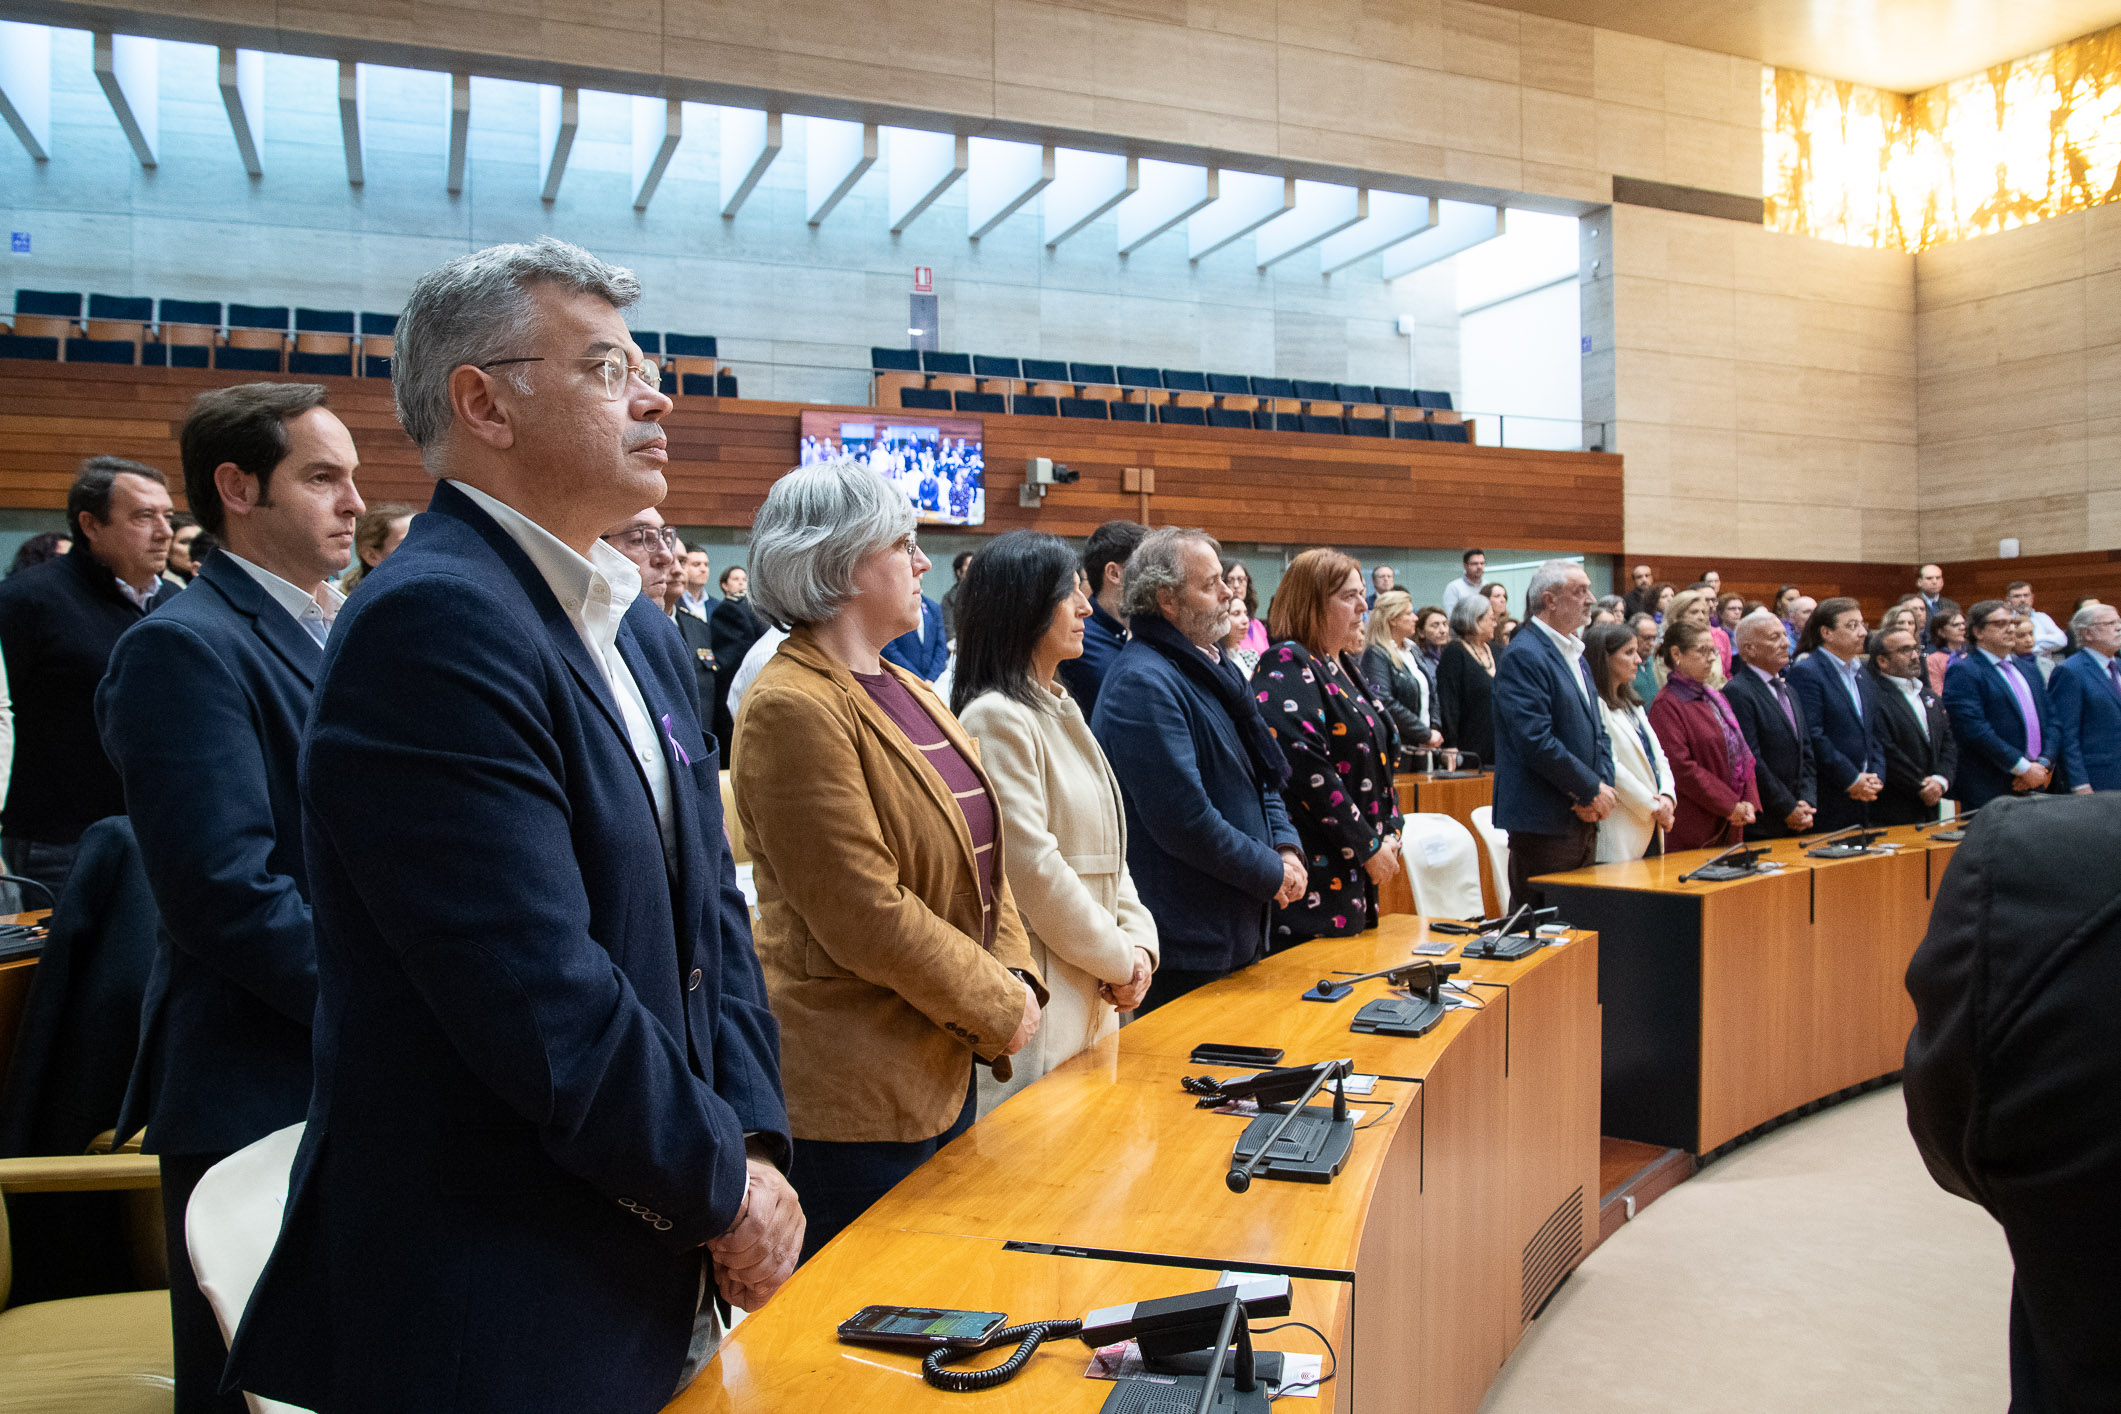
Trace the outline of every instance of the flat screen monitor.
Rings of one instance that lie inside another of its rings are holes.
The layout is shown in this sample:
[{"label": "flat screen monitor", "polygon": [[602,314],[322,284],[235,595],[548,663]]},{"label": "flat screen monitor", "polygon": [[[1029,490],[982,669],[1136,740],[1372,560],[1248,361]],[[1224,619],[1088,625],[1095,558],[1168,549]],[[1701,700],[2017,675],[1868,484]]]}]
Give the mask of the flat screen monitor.
[{"label": "flat screen monitor", "polygon": [[905,494],[922,524],[981,525],[985,517],[983,426],[979,418],[807,411],[801,413],[801,464],[849,456],[860,459]]}]

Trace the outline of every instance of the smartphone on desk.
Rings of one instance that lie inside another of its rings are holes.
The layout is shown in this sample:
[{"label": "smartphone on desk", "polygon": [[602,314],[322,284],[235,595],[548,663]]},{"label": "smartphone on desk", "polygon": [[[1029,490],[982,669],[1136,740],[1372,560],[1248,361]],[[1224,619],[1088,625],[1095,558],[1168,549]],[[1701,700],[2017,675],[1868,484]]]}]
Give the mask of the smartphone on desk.
[{"label": "smartphone on desk", "polygon": [[1006,1320],[1005,1313],[888,1305],[868,1305],[839,1324],[837,1332],[840,1341],[920,1351],[941,1347],[964,1350],[978,1350]]}]

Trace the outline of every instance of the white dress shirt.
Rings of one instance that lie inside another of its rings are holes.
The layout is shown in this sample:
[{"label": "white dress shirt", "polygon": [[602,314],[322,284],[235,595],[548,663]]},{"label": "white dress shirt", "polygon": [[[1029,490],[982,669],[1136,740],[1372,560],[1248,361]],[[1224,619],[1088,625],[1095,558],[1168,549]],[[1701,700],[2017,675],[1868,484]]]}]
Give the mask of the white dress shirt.
[{"label": "white dress shirt", "polygon": [[2045,612],[2034,609],[2029,614],[2034,627],[2034,643],[2035,653],[2043,656],[2055,654],[2068,645],[2068,638],[2053,618]]},{"label": "white dress shirt", "polygon": [[[1919,729],[1927,741],[1929,737],[1927,711],[1922,695],[1923,685],[1920,679],[1880,675],[1906,697]],[[1936,782],[1941,788],[1949,789],[1950,782],[1945,778],[1935,774],[1925,777],[1925,783]]]},{"label": "white dress shirt", "polygon": [[160,575],[151,580],[148,587],[144,592],[135,588],[121,577],[114,576],[114,580],[124,597],[144,613],[148,611],[155,595],[161,591],[164,582]]},{"label": "white dress shirt", "polygon": [[284,607],[297,622],[320,646],[324,644],[346,597],[330,580],[323,581],[320,587],[325,597],[321,602],[295,585],[223,547],[215,553],[224,555],[248,573],[277,602]]},{"label": "white dress shirt", "polygon": [[633,562],[599,538],[586,559],[537,523],[483,491],[461,482],[448,482],[488,513],[523,551],[551,589],[594,662],[598,664],[618,706],[631,749],[647,781],[666,856],[674,854],[674,821],[669,763],[663,752],[663,743],[639,687],[617,647],[617,637],[625,613],[642,588],[639,573]]}]

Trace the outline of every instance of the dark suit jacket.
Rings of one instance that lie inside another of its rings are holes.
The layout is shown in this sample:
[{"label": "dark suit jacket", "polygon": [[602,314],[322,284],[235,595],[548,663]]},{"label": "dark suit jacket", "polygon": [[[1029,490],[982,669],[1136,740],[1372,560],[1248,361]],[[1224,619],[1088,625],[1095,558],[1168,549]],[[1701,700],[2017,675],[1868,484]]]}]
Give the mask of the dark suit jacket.
[{"label": "dark suit jacket", "polygon": [[326,653],[299,770],[319,961],[314,1093],[278,1242],[237,1335],[229,1369],[246,1390],[326,1412],[428,1409],[655,1411],[671,1397],[700,1300],[701,1244],[731,1226],[746,1188],[746,1131],[787,1152],[776,1037],[721,821],[717,759],[696,718],[693,663],[671,623],[645,599],[629,606],[617,642],[664,740],[676,834],[670,859],[610,687],[532,562],[492,519],[445,481],[405,541],[341,614]]},{"label": "dark suit jacket", "polygon": [[2067,784],[2070,788],[2088,784],[2095,790],[2121,790],[2121,694],[2117,694],[2105,657],[2083,648],[2057,665],[2046,686]]},{"label": "dark suit jacket", "polygon": [[1187,970],[1227,971],[1249,964],[1265,952],[1271,902],[1283,882],[1282,847],[1302,849],[1280,793],[1257,778],[1226,707],[1146,642],[1128,642],[1105,679],[1092,727],[1122,787],[1127,829],[1127,863],[1142,900],[1157,922],[1163,966]]},{"label": "dark suit jacket", "polygon": [[949,661],[949,643],[943,627],[940,607],[935,601],[924,596],[922,600],[922,622],[920,628],[896,638],[882,650],[882,657],[931,683],[940,677]]},{"label": "dark suit jacket", "polygon": [[[1476,754],[1482,766],[1494,766],[1496,723],[1494,701],[1496,678],[1490,675],[1461,640],[1454,636],[1444,647],[1436,672],[1435,695],[1437,714],[1446,745]],[[1504,645],[1491,644],[1499,668]]]},{"label": "dark suit jacket", "polygon": [[1539,625],[1527,620],[1500,659],[1494,685],[1495,756],[1494,823],[1504,830],[1555,835],[1568,833],[1580,824],[1571,807],[1591,804],[1601,785],[1614,782],[1611,746],[1594,699],[1588,703],[1563,655]]},{"label": "dark suit jacket", "polygon": [[1870,812],[1874,823],[1889,825],[1911,824],[1938,818],[1937,806],[1924,805],[1919,795],[1922,782],[1932,774],[1946,780],[1948,792],[1958,770],[1958,751],[1943,701],[1919,679],[1926,731],[1918,726],[1906,695],[1896,685],[1872,677],[1878,696],[1881,739],[1885,754],[1884,789]]},{"label": "dark suit jacket", "polygon": [[[1947,667],[1944,700],[1960,750],[1959,771],[1951,796],[1967,810],[1977,809],[1995,797],[2013,793],[2012,766],[2026,755],[2027,730],[2014,694],[2001,669],[1978,648]],[[2030,659],[2013,659],[2027,685],[2042,727],[2040,761],[2051,766],[2057,758],[2058,746],[2054,718],[2038,668]]]},{"label": "dark suit jacket", "polygon": [[1785,822],[1800,801],[1818,805],[1818,782],[1804,707],[1785,678],[1797,729],[1794,733],[1772,689],[1744,662],[1735,663],[1729,682],[1722,691],[1755,758],[1755,776],[1762,807],[1760,817],[1747,831],[1747,838],[1783,837],[1791,833]]},{"label": "dark suit jacket", "polygon": [[[716,704],[716,695],[721,676],[718,658],[714,650],[712,632],[707,622],[681,610],[671,617],[693,659],[700,720],[704,723],[711,721]],[[718,738],[718,745],[726,747],[727,742]]]},{"label": "dark suit jacket", "polygon": [[[1398,735],[1400,749],[1418,749],[1427,745],[1430,730],[1427,682],[1410,660],[1403,665],[1395,664],[1387,650],[1381,645],[1372,645],[1363,652],[1360,662],[1363,678],[1373,697],[1386,711]],[[1388,770],[1395,763],[1386,762]]]},{"label": "dark suit jacket", "polygon": [[708,619],[710,646],[717,662],[711,726],[722,756],[726,758],[728,744],[733,738],[733,722],[727,709],[728,690],[735,673],[749,649],[765,632],[767,625],[746,598],[725,598],[715,602]]},{"label": "dark suit jacket", "polygon": [[1866,671],[1856,674],[1862,713],[1852,704],[1834,655],[1822,649],[1791,665],[1785,672],[1806,721],[1816,767],[1818,794],[1815,830],[1837,830],[1859,823],[1865,811],[1847,795],[1848,788],[1865,770],[1883,775],[1885,763],[1875,683]]},{"label": "dark suit jacket", "polygon": [[248,572],[218,553],[211,557],[189,590],[123,635],[95,701],[106,748],[124,780],[128,809],[162,921],[127,1120],[145,1120],[148,1151],[176,1154],[226,1153],[303,1118],[309,1105],[316,966],[296,775],[297,752],[324,650]]},{"label": "dark suit jacket", "polygon": [[1092,718],[1102,681],[1128,642],[1126,627],[1093,598],[1091,615],[1084,623],[1083,651],[1080,657],[1060,663],[1058,672],[1063,684],[1075,698],[1086,720]]},{"label": "dark suit jacket", "polygon": [[[58,844],[73,843],[93,821],[126,811],[119,776],[106,755],[97,730],[93,699],[118,639],[144,616],[119,590],[112,572],[90,552],[86,538],[76,538],[69,554],[17,573],[0,584],[0,652],[4,652],[14,713],[14,760],[1,827],[11,836]],[[180,589],[164,580],[149,605],[152,612],[177,597]]]},{"label": "dark suit jacket", "polygon": [[1906,981],[1918,1015],[1905,1055],[1904,1092],[1911,1132],[1933,1177],[1943,1188],[1982,1205],[2002,1224],[2014,1261],[2011,1408],[2024,1414],[2121,1409],[2121,1342],[2112,1338],[2113,1274],[2121,1264],[2121,1109],[2121,1056],[2112,1043],[2114,998],[2121,995],[2121,878],[2112,867],[2112,840],[2121,834],[2121,798],[2101,794],[2080,798],[2002,799],[1981,812],[1939,884],[1927,935],[1913,957]]}]

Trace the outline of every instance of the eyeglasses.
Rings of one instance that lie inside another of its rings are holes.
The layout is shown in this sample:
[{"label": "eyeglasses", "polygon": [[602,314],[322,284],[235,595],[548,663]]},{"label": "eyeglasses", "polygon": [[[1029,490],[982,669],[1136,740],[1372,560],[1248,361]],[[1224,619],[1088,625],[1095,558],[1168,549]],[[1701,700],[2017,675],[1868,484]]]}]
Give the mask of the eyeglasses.
[{"label": "eyeglasses", "polygon": [[676,553],[681,539],[672,528],[642,525],[599,537],[642,554],[652,554],[658,547]]},{"label": "eyeglasses", "polygon": [[916,534],[910,533],[898,543],[897,548],[907,555],[910,560],[920,553]]},{"label": "eyeglasses", "polygon": [[629,362],[622,350],[613,349],[604,355],[573,358],[520,357],[495,360],[473,366],[484,370],[499,366],[544,361],[571,361],[595,364],[602,379],[606,398],[618,401],[626,392],[628,373],[637,376],[652,391],[660,392],[661,369],[654,359],[644,359],[638,364]]}]

